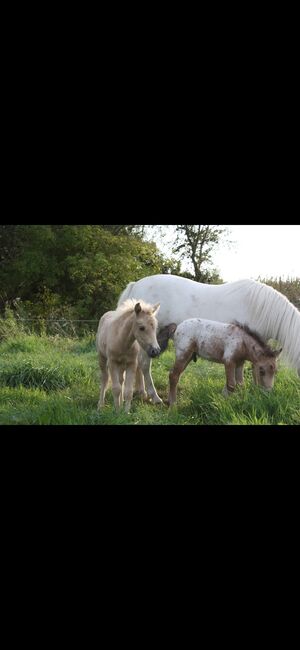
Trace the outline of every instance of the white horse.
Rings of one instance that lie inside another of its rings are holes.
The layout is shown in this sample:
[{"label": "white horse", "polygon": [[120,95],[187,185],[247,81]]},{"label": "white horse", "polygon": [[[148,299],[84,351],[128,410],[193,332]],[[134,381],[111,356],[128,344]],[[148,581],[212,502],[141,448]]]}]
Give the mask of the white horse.
[{"label": "white horse", "polygon": [[[300,313],[285,296],[266,284],[249,279],[245,279],[218,285],[203,284],[180,276],[160,274],[146,277],[136,282],[130,282],[121,295],[118,304],[128,298],[141,298],[150,303],[160,302],[161,306],[158,318],[158,334],[160,329],[171,323],[179,324],[186,319],[199,317],[224,322],[231,322],[235,320],[246,324],[253,329],[266,341],[272,338],[280,343],[283,349],[282,356],[291,367],[296,368],[300,377]],[[139,363],[145,378],[146,389],[153,402],[158,403],[162,401],[157,394],[151,375],[151,360],[141,351],[139,357]],[[139,379],[138,391],[142,393],[145,389]]]}]

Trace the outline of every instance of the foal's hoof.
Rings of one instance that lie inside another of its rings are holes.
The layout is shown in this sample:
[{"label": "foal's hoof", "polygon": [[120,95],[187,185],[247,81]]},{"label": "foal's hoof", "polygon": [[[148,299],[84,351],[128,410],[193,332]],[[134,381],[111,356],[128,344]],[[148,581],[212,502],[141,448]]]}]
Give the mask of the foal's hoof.
[{"label": "foal's hoof", "polygon": [[141,399],[142,401],[146,401],[148,396],[147,397],[147,393],[144,391],[135,391],[133,395],[134,398]]},{"label": "foal's hoof", "polygon": [[226,386],[225,386],[222,392],[222,393],[224,397],[228,397],[233,394],[234,391],[232,390],[228,390]]}]

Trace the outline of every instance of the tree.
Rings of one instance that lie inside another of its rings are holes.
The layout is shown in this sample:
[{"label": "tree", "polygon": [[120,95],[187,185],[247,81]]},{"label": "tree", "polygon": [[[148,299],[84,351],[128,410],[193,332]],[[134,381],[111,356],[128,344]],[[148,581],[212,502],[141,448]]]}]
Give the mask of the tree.
[{"label": "tree", "polygon": [[174,268],[173,262],[160,253],[155,243],[144,241],[140,235],[126,232],[112,232],[111,228],[95,225],[19,225],[17,226],[0,226],[0,316],[8,304],[23,309],[22,318],[65,318],[78,320],[99,318],[106,310],[115,309],[119,295],[129,282],[157,273],[168,273]]},{"label": "tree", "polygon": [[125,234],[137,236],[143,238],[144,234],[145,226],[143,225],[124,225],[126,224],[119,225],[112,224],[108,225],[102,225],[102,228],[109,231],[114,235]]},{"label": "tree", "polygon": [[212,254],[214,249],[221,241],[224,235],[227,234],[227,229],[222,226],[216,225],[189,225],[185,224],[176,226],[176,241],[172,252],[175,254],[178,253],[181,258],[186,260],[190,260],[193,270],[193,274],[187,272],[183,275],[190,277],[199,282],[217,282],[221,280],[216,269],[211,268],[212,264]]},{"label": "tree", "polygon": [[261,278],[260,275],[257,279],[258,281],[270,286],[284,295],[288,298],[288,300],[294,304],[296,308],[300,310],[300,277],[290,278],[288,277],[284,280],[280,277]]}]

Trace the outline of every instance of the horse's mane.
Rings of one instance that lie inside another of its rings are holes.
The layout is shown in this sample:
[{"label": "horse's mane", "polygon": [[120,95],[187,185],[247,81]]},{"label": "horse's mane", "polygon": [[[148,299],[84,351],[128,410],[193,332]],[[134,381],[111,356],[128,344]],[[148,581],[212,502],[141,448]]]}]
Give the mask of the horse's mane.
[{"label": "horse's mane", "polygon": [[136,304],[139,303],[143,312],[152,316],[153,312],[153,305],[149,304],[142,300],[138,300],[133,298],[129,298],[120,304],[115,311],[114,317],[113,318],[114,320],[127,313],[133,313]]},{"label": "horse's mane", "polygon": [[269,357],[273,357],[276,356],[276,352],[269,347],[269,346],[261,337],[256,331],[251,329],[247,324],[242,324],[235,320],[231,323],[238,327],[255,340],[259,345],[262,349],[264,354]]},{"label": "horse's mane", "polygon": [[243,301],[247,303],[248,311],[252,321],[260,332],[263,332],[266,340],[271,338],[279,341],[283,348],[283,354],[287,362],[297,369],[300,375],[300,313],[294,305],[282,294],[278,291],[267,285],[258,281],[248,279],[229,283],[221,286],[228,290],[228,293],[233,292]]}]

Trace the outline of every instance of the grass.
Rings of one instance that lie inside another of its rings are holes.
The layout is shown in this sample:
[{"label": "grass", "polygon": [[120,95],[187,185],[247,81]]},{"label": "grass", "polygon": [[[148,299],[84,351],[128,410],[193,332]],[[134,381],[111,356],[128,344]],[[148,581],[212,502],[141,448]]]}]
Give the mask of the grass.
[{"label": "grass", "polygon": [[[77,339],[18,334],[0,342],[0,424],[55,425],[96,425],[107,424],[136,425],[160,425],[255,424],[300,424],[300,382],[294,371],[280,366],[272,392],[265,393],[253,385],[249,365],[245,373],[245,386],[240,388],[226,399],[222,395],[225,375],[223,366],[198,359],[197,363],[191,363],[180,378],[177,403],[171,410],[164,404],[159,406],[133,399],[131,413],[115,413],[111,389],[107,391],[105,408],[97,412],[99,392],[99,371],[93,336]],[[152,363],[152,375],[159,395],[166,401],[168,393],[168,373],[174,362],[173,346],[170,342],[170,349]]]}]

